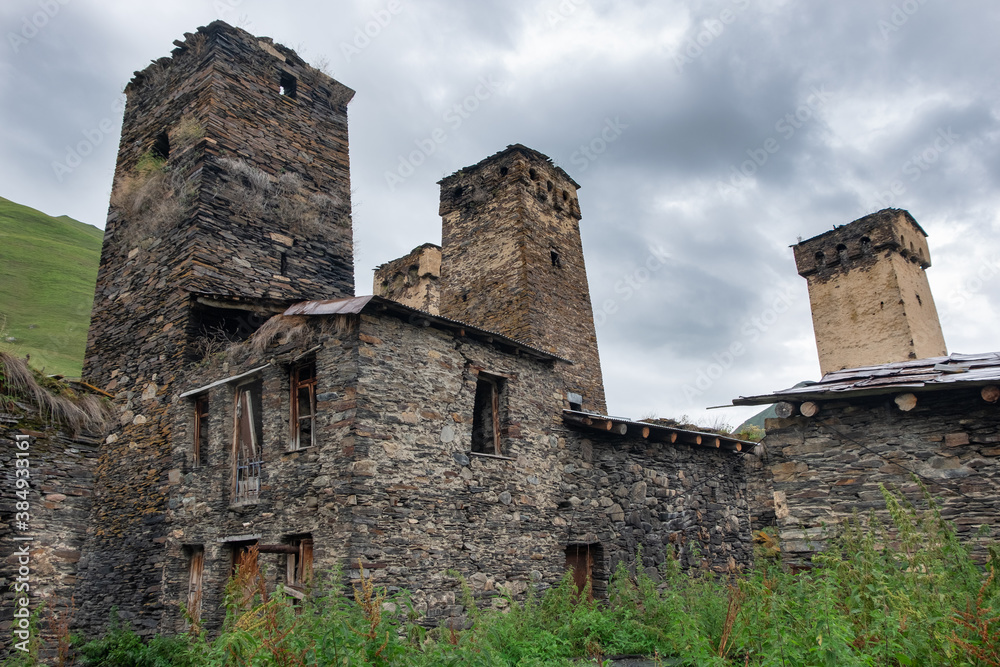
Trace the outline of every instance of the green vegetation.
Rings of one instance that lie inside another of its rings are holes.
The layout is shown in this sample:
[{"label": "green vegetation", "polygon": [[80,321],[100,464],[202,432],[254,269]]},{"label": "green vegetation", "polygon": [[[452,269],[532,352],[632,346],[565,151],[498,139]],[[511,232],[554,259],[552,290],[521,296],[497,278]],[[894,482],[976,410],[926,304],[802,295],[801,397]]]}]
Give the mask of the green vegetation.
[{"label": "green vegetation", "polygon": [[[345,595],[339,571],[317,581],[306,601],[298,604],[280,593],[268,595],[253,556],[244,561],[227,590],[227,618],[222,635],[210,640],[202,633],[141,642],[130,629],[116,622],[106,636],[79,647],[82,665],[255,665],[553,665],[600,664],[612,655],[642,654],[663,665],[845,666],[873,665],[1000,666],[1000,588],[992,573],[999,556],[995,549],[986,569],[974,562],[932,505],[921,512],[884,493],[893,526],[881,526],[873,517],[848,524],[832,549],[816,558],[814,569],[793,573],[761,553],[755,570],[730,580],[703,573],[684,573],[671,562],[660,572],[660,582],[620,567],[610,584],[608,601],[590,601],[577,593],[570,577],[538,599],[510,603],[507,611],[472,612],[470,630],[420,628],[405,594],[387,597],[364,575],[351,596]],[[472,597],[463,583],[468,608]]]},{"label": "green vegetation", "polygon": [[0,332],[0,345],[23,357],[30,354],[32,365],[45,373],[80,377],[103,235],[101,230],[64,216],[53,217],[0,197]]}]

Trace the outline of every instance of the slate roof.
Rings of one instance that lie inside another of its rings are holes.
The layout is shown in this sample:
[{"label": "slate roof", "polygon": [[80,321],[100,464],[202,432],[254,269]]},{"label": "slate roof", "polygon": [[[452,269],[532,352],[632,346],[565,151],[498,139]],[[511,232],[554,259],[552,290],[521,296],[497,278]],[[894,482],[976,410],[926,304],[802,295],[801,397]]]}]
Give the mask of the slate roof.
[{"label": "slate roof", "polygon": [[1000,383],[1000,352],[974,354],[959,354],[841,370],[829,373],[818,382],[806,384],[764,395],[737,398],[732,401],[733,405],[756,405],[787,401],[827,400],[842,395],[853,397],[896,393],[903,391],[915,393],[944,390],[961,387],[983,386]]}]

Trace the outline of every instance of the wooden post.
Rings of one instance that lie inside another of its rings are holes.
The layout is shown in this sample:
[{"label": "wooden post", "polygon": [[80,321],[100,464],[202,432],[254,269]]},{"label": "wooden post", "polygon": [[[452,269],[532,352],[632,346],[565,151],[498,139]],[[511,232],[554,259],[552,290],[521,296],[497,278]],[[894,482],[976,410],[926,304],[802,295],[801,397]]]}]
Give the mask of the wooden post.
[{"label": "wooden post", "polygon": [[778,402],[775,406],[775,413],[780,418],[789,418],[795,411],[795,404],[788,402]]},{"label": "wooden post", "polygon": [[917,397],[912,393],[903,393],[896,396],[894,400],[901,411],[907,412],[913,409],[917,403]]},{"label": "wooden post", "polygon": [[812,417],[816,415],[819,411],[819,407],[817,403],[810,401],[808,401],[801,404],[800,409],[801,414],[807,417]]},{"label": "wooden post", "polygon": [[1000,398],[1000,387],[993,385],[989,385],[982,388],[981,395],[984,400],[989,403],[996,403]]}]

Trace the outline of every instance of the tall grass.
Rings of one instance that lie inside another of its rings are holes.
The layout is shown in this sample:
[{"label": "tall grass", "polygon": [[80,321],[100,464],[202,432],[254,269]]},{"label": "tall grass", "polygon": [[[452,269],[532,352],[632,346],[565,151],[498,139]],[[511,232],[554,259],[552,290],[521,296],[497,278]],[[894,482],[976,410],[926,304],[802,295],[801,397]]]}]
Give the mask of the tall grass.
[{"label": "tall grass", "polygon": [[995,549],[989,563],[977,564],[932,504],[920,511],[884,491],[892,523],[884,526],[873,517],[850,520],[830,550],[815,557],[813,568],[795,573],[762,556],[753,570],[733,579],[718,578],[706,572],[683,572],[674,561],[663,566],[658,582],[621,564],[611,582],[607,601],[589,600],[588,590],[578,594],[570,575],[539,597],[531,594],[522,603],[510,600],[508,611],[470,612],[470,630],[419,627],[407,594],[385,596],[364,573],[349,596],[338,571],[319,578],[306,601],[295,604],[280,593],[268,594],[254,561],[246,561],[227,590],[227,619],[221,635],[159,638],[145,645],[120,625],[79,650],[83,665],[483,665],[552,665],[599,664],[616,655],[643,655],[662,665],[768,666],[937,665],[963,667],[1000,665],[1000,588],[993,573],[999,558]]}]

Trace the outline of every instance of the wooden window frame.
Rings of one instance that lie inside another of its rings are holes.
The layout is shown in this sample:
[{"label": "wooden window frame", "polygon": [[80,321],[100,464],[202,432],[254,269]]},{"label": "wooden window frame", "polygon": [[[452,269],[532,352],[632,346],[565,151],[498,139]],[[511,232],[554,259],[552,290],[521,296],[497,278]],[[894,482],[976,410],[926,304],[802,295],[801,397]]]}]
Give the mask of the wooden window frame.
[{"label": "wooden window frame", "polygon": [[[262,459],[262,416],[255,412],[255,403],[260,403],[262,387],[259,378],[255,381],[239,385],[235,388],[233,440],[232,451],[232,504],[249,504],[258,502],[260,494]],[[241,424],[245,413],[249,430],[250,443],[241,442],[241,435],[245,429]],[[254,401],[255,390],[257,394]]]},{"label": "wooden window frame", "polygon": [[203,545],[193,545],[184,548],[188,555],[188,588],[186,600],[187,616],[185,623],[186,629],[200,624],[203,605],[204,577],[204,563],[205,551]]},{"label": "wooden window frame", "polygon": [[291,596],[300,600],[304,599],[306,589],[311,581],[313,569],[313,540],[310,535],[291,539],[289,546],[293,547],[296,551],[286,553],[286,573],[285,590]]},{"label": "wooden window frame", "polygon": [[[501,400],[507,390],[507,376],[480,371],[477,375],[476,388],[473,409],[474,413],[471,449],[473,453],[503,456],[502,422],[504,418],[500,411],[504,407]],[[489,407],[489,424],[484,424],[485,419],[483,413]],[[490,442],[489,433],[492,433],[492,451],[488,450]],[[484,387],[488,387],[489,397],[483,397],[485,391]],[[484,433],[480,442],[479,431]]]},{"label": "wooden window frame", "polygon": [[[316,367],[315,360],[308,360],[293,367],[290,376],[290,433],[289,450],[294,451],[314,446],[316,441]],[[300,407],[300,391],[307,392],[310,414],[302,415]],[[309,441],[306,445],[301,442],[302,425],[304,421],[309,421]],[[301,379],[302,371],[307,369],[311,371],[311,377]]]},{"label": "wooden window frame", "polygon": [[193,399],[194,417],[193,440],[193,468],[199,468],[206,464],[207,445],[210,432],[210,402],[208,393],[196,395]]}]

